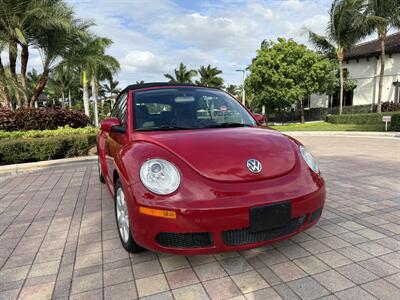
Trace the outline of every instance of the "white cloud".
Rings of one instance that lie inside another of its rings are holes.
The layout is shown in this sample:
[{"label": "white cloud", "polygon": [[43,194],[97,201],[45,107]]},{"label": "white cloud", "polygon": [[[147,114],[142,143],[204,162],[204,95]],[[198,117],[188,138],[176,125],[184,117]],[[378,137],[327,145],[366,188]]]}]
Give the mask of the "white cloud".
[{"label": "white cloud", "polygon": [[306,26],[313,30],[324,27],[328,15],[329,1],[293,0],[278,1],[272,0],[254,0],[250,1],[234,0],[176,2],[172,0],[155,1],[141,0],[130,1],[118,0],[112,2],[105,0],[67,0],[74,8],[79,17],[94,20],[97,26],[92,29],[96,34],[109,37],[115,42],[107,52],[120,60],[121,70],[117,77],[121,84],[128,84],[137,80],[154,81],[165,80],[163,74],[172,72],[181,61],[191,68],[197,68],[201,65],[211,64],[223,70],[223,77],[227,83],[241,83],[241,75],[234,70],[245,67],[250,63],[261,43],[265,39],[275,39],[280,36],[294,38],[298,41],[307,42],[307,37],[301,34],[301,29]]},{"label": "white cloud", "polygon": [[167,71],[171,62],[164,57],[157,56],[153,53],[149,51],[144,51],[130,50],[121,62],[123,68],[129,71],[139,73],[160,73]]}]

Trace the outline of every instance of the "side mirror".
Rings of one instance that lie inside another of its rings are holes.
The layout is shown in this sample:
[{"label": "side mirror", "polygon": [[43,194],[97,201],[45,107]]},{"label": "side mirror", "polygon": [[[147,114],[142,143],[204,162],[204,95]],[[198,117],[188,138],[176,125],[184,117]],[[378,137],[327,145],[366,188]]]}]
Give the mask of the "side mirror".
[{"label": "side mirror", "polygon": [[112,118],[107,118],[101,121],[100,124],[100,130],[109,132],[113,131],[113,127],[119,127],[121,126],[121,122],[118,118],[114,118],[114,117]]},{"label": "side mirror", "polygon": [[253,113],[253,117],[254,117],[258,124],[258,125],[262,126],[266,125],[266,119],[264,115],[262,114]]}]

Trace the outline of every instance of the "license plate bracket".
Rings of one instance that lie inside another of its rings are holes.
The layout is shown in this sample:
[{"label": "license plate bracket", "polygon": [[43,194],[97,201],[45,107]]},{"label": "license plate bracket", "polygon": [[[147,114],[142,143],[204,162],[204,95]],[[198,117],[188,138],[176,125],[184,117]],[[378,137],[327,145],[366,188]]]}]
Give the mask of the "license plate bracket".
[{"label": "license plate bracket", "polygon": [[283,202],[285,203],[273,204],[262,206],[254,207],[250,209],[250,232],[257,232],[270,230],[274,229],[288,225],[291,220],[291,206],[290,202]]}]

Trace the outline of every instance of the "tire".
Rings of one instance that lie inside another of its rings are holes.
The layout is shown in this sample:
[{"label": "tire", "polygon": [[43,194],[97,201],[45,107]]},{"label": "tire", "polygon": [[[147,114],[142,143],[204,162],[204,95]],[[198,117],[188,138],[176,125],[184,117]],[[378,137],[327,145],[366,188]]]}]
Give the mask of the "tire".
[{"label": "tire", "polygon": [[98,170],[99,180],[101,183],[105,183],[105,179],[102,173],[100,161],[100,157],[98,155]]},{"label": "tire", "polygon": [[118,178],[115,183],[114,203],[116,223],[118,232],[122,245],[128,252],[133,253],[144,251],[145,249],[138,245],[134,240],[131,233],[130,227],[130,223],[126,200],[124,192],[121,183]]}]

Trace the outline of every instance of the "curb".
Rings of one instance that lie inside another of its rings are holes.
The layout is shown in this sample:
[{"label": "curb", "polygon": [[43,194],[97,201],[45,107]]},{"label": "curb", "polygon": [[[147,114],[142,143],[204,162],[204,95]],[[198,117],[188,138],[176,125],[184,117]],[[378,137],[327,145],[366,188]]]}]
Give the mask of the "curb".
[{"label": "curb", "polygon": [[343,137],[353,137],[374,138],[389,138],[391,139],[396,138],[400,138],[400,132],[367,132],[335,131],[281,131],[282,134],[284,134],[292,136],[310,136]]},{"label": "curb", "polygon": [[26,171],[30,171],[49,167],[53,167],[66,164],[75,163],[94,162],[92,161],[97,160],[97,155],[95,156],[84,156],[80,157],[68,158],[53,160],[44,161],[27,163],[15,164],[0,166],[0,174],[9,173],[17,174]]}]

